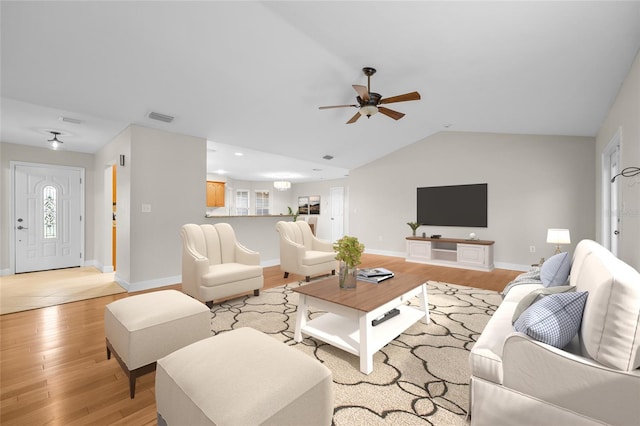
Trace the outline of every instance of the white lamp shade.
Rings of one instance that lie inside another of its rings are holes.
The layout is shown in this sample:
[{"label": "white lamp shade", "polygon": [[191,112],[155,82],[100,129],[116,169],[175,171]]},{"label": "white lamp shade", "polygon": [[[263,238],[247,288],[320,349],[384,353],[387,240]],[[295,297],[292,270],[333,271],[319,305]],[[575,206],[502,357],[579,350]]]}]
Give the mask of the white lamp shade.
[{"label": "white lamp shade", "polygon": [[570,233],[568,229],[548,229],[547,236],[547,243],[555,244],[559,245],[560,244],[570,244]]}]

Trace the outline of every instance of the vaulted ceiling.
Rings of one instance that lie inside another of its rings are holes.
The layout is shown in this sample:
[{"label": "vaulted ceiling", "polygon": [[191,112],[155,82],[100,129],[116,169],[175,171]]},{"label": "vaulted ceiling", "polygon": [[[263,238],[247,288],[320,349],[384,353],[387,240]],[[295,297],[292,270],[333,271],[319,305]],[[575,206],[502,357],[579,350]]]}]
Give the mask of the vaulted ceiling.
[{"label": "vaulted ceiling", "polygon": [[[340,177],[350,170],[442,130],[595,136],[640,47],[640,1],[576,2],[366,2],[293,1],[289,2],[52,1],[36,2],[1,1],[1,140],[5,142],[45,147],[49,129],[61,131],[66,150],[94,153],[130,123],[201,137],[211,141],[209,171],[223,169],[236,179],[266,180],[276,176],[293,176],[295,181]],[[371,80],[372,90],[387,97],[417,90],[423,99],[388,106],[407,115],[397,121],[381,114],[346,125],[356,109],[318,110],[319,105],[354,104],[356,94],[351,85],[367,83],[361,69],[368,65],[378,70]],[[147,118],[152,111],[176,117],[170,125]],[[60,121],[60,117],[76,118],[81,124]],[[235,158],[234,153],[245,150],[249,155]]]}]

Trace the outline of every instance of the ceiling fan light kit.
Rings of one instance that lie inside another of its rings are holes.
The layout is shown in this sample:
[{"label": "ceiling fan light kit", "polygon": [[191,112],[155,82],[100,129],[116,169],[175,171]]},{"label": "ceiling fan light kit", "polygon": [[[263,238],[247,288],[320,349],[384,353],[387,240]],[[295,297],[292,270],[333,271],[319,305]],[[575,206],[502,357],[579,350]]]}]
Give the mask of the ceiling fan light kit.
[{"label": "ceiling fan light kit", "polygon": [[379,93],[371,92],[370,85],[370,77],[376,73],[376,69],[371,67],[364,67],[363,72],[367,77],[367,86],[357,85],[352,86],[358,95],[356,98],[357,104],[345,105],[322,106],[318,109],[327,109],[349,107],[353,107],[358,108],[358,112],[346,123],[351,124],[358,120],[362,116],[369,118],[379,112],[395,120],[402,118],[405,114],[379,105],[384,104],[417,100],[421,100],[419,92],[412,92],[387,98],[383,98]]}]

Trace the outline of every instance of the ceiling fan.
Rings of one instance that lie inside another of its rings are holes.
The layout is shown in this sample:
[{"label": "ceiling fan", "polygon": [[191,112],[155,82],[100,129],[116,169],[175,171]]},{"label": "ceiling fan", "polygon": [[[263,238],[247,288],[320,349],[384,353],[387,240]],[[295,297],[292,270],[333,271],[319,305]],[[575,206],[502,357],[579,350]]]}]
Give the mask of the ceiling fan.
[{"label": "ceiling fan", "polygon": [[416,100],[421,100],[419,92],[412,92],[387,98],[383,98],[379,93],[371,92],[370,85],[370,79],[372,75],[376,73],[376,69],[369,67],[365,67],[362,72],[368,77],[368,83],[367,87],[360,85],[354,85],[352,86],[359,96],[355,97],[358,104],[326,106],[319,107],[320,110],[325,109],[349,107],[353,107],[358,108],[358,112],[345,124],[350,124],[355,122],[363,115],[369,117],[379,112],[396,120],[402,118],[405,114],[379,105],[400,102]]}]

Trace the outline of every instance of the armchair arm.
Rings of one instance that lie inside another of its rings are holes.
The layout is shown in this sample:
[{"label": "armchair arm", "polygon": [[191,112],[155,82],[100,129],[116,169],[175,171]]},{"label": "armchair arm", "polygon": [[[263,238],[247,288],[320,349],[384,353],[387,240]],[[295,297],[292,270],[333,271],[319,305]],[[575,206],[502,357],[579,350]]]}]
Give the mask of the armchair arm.
[{"label": "armchair arm", "polygon": [[199,295],[198,288],[200,285],[202,276],[208,272],[209,268],[209,259],[203,256],[199,253],[185,240],[183,244],[182,267],[182,286],[186,293],[192,295]]},{"label": "armchair arm", "polygon": [[245,247],[241,243],[236,242],[235,247],[235,258],[237,262],[242,264],[249,265],[260,265],[260,256],[259,252],[253,251]]},{"label": "armchair arm", "polygon": [[305,247],[301,244],[295,242],[284,236],[281,236],[280,249],[280,263],[283,270],[290,272],[298,271],[302,267],[302,262],[305,252]]},{"label": "armchair arm", "polygon": [[513,333],[505,340],[503,356],[504,386],[533,397],[610,424],[633,424],[640,416],[640,405],[637,400],[640,393],[640,371],[625,372],[606,367],[588,358],[582,357],[534,340],[521,333]]}]

